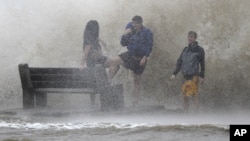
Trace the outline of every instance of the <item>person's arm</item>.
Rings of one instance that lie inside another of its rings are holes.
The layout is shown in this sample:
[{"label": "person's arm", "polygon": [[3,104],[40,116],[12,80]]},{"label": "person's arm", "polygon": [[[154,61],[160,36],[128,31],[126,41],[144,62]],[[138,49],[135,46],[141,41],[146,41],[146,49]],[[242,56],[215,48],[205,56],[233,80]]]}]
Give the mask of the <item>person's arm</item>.
[{"label": "person's arm", "polygon": [[121,38],[120,44],[123,46],[127,46],[129,42],[130,34],[132,33],[133,27],[132,23],[130,21],[126,26],[126,28]]},{"label": "person's arm", "polygon": [[149,29],[147,32],[147,37],[146,35],[147,41],[146,46],[145,55],[148,57],[152,51],[153,45],[153,34]]},{"label": "person's arm", "polygon": [[173,73],[173,75],[175,75],[176,76],[179,72],[181,68],[182,64],[182,52],[181,54],[177,61],[175,69]]},{"label": "person's arm", "polygon": [[152,51],[153,45],[153,35],[151,31],[149,29],[146,36],[147,40],[147,43],[145,44],[146,48],[145,47],[146,51],[145,49],[145,54],[142,59],[141,58],[140,65],[142,66],[146,64],[147,59]]},{"label": "person's arm", "polygon": [[203,48],[201,48],[201,54],[199,62],[200,63],[200,67],[201,67],[199,75],[200,79],[200,82],[203,83],[204,82],[205,74],[205,52]]},{"label": "person's arm", "polygon": [[131,36],[129,36],[131,32],[131,29],[126,29],[121,38],[120,44],[123,46],[127,46],[129,43],[129,37]]},{"label": "person's arm", "polygon": [[107,44],[102,40],[100,38],[99,41],[101,48],[99,51],[102,56],[103,54],[103,49],[107,48]]},{"label": "person's arm", "polygon": [[173,73],[174,74],[172,74],[170,79],[173,80],[175,79],[175,77],[179,72],[181,68],[182,64],[182,58],[183,50],[180,56],[177,61],[175,69]]},{"label": "person's arm", "polygon": [[204,78],[205,76],[205,54],[204,49],[201,49],[201,56],[199,61],[201,69],[199,75],[200,77]]},{"label": "person's arm", "polygon": [[107,45],[103,40],[99,39],[100,44],[102,48],[106,48],[107,46]]},{"label": "person's arm", "polygon": [[89,53],[91,46],[92,45],[86,45],[84,48],[82,57],[81,62],[80,69],[83,69],[84,67],[84,65],[86,61],[86,59]]},{"label": "person's arm", "polygon": [[145,65],[147,60],[147,56],[143,56],[143,57],[140,62],[140,65],[143,66]]}]

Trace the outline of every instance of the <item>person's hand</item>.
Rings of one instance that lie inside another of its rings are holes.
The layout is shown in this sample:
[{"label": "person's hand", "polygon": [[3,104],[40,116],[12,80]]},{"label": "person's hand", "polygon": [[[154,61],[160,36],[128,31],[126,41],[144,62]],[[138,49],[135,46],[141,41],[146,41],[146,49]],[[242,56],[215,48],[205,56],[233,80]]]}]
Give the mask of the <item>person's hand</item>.
[{"label": "person's hand", "polygon": [[175,75],[173,75],[175,74],[171,75],[170,79],[171,81],[175,80]]},{"label": "person's hand", "polygon": [[204,82],[204,78],[200,77],[199,78],[200,85],[201,84],[205,83]]},{"label": "person's hand", "polygon": [[131,28],[127,28],[124,33],[124,35],[128,35],[128,34],[132,33],[132,29]]},{"label": "person's hand", "polygon": [[144,66],[146,63],[147,58],[145,57],[143,57],[140,62],[140,66]]}]

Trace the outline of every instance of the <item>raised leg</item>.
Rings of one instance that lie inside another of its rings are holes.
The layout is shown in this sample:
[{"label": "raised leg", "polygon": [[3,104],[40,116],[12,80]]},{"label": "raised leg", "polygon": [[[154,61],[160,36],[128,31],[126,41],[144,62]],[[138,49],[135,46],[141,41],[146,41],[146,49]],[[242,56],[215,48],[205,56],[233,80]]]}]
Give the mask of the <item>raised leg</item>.
[{"label": "raised leg", "polygon": [[109,68],[108,76],[109,82],[111,82],[113,78],[116,74],[118,71],[120,67],[119,65],[123,64],[123,62],[119,56],[114,56],[116,57],[109,58],[106,63],[106,64]]}]

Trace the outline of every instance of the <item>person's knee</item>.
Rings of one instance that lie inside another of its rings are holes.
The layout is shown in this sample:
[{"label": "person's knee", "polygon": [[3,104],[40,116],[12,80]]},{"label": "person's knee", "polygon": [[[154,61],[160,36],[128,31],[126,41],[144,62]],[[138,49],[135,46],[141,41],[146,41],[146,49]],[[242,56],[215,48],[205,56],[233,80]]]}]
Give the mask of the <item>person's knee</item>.
[{"label": "person's knee", "polygon": [[121,58],[119,56],[115,56],[115,57],[110,58],[107,60],[107,64],[110,66],[116,66],[121,64]]}]

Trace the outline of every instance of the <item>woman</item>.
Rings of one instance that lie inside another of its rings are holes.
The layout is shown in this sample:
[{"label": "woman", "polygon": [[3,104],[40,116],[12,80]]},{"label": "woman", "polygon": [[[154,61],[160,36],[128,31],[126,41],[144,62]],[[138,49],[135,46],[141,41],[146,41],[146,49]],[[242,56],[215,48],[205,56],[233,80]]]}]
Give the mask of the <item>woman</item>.
[{"label": "woman", "polygon": [[[84,37],[83,35],[84,40],[83,47],[83,55],[82,57],[80,69],[84,69],[85,62],[87,66],[88,67],[95,67],[96,64],[100,64],[105,65],[107,60],[107,57],[103,55],[102,50],[100,43],[100,41],[102,45],[106,45],[99,39],[99,25],[97,21],[95,20],[90,20],[86,25],[84,32]],[[95,95],[93,94],[90,95],[91,100],[91,104],[93,107],[95,100]]]}]

